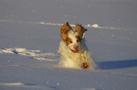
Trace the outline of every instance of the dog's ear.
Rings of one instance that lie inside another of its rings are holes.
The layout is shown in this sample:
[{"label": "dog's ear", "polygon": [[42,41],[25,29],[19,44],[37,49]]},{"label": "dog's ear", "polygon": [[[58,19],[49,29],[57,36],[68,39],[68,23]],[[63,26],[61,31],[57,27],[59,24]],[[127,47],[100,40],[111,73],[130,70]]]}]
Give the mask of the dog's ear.
[{"label": "dog's ear", "polygon": [[88,30],[86,29],[81,25],[77,24],[76,26],[75,24],[75,30],[78,34],[78,37],[82,39],[83,36],[85,32],[86,31]]},{"label": "dog's ear", "polygon": [[72,28],[69,24],[68,21],[66,24],[62,25],[61,29],[61,33],[66,33],[70,30],[72,30]]},{"label": "dog's ear", "polygon": [[66,41],[68,37],[67,33],[68,33],[69,30],[72,30],[72,28],[69,24],[68,21],[66,24],[62,25],[61,30],[61,36],[62,40]]}]

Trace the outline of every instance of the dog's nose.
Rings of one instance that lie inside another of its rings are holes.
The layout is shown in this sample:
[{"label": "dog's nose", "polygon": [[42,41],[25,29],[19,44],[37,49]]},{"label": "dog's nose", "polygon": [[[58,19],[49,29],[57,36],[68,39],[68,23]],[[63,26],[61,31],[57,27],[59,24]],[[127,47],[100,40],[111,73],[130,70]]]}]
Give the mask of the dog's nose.
[{"label": "dog's nose", "polygon": [[76,45],[74,47],[75,51],[76,50],[80,47]]}]

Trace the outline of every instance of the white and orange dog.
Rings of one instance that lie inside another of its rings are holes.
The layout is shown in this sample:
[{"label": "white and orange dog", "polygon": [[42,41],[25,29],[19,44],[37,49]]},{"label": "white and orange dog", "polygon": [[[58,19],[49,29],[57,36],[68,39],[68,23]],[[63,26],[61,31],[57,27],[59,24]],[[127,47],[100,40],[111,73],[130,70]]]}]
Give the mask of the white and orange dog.
[{"label": "white and orange dog", "polygon": [[85,31],[87,31],[87,29],[86,29],[82,26],[78,24],[77,24],[75,29],[73,30],[71,26],[70,26],[68,22],[62,26],[61,29],[61,37],[62,41],[60,42],[60,46],[58,51],[61,55],[61,59],[59,63],[59,65],[60,63],[62,67],[63,66],[67,67],[81,69],[79,68],[85,69],[87,68],[94,69],[96,65],[95,64],[93,60],[92,59],[91,60],[90,53],[87,49],[85,42]]}]

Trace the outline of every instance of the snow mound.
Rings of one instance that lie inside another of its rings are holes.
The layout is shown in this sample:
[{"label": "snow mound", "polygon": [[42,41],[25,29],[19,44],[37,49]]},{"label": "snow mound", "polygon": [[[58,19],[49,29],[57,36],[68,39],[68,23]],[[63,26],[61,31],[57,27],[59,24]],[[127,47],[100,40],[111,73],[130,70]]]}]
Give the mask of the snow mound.
[{"label": "snow mound", "polygon": [[[41,90],[58,90],[59,89],[64,90],[64,88],[58,88],[58,89],[54,87],[44,86],[36,84],[26,83],[16,82],[14,83],[0,83],[0,86],[7,86],[13,88],[14,87],[16,87],[20,88],[18,87],[23,88],[21,90],[26,89],[29,90],[27,89]],[[102,89],[88,88],[72,88],[72,90],[102,90]],[[60,83],[55,84],[58,86],[59,84]],[[67,90],[69,90],[68,88]]]},{"label": "snow mound", "polygon": [[58,60],[53,58],[58,56],[58,55],[54,53],[50,52],[46,53],[42,53],[40,50],[29,50],[25,48],[3,48],[5,49],[0,49],[0,53],[3,54],[1,53],[14,54],[18,54],[19,55],[31,57],[37,60],[41,60],[50,61],[56,61]]},{"label": "snow mound", "polygon": [[19,86],[24,84],[19,82],[17,83],[0,83],[0,85],[9,86]]},{"label": "snow mound", "polygon": [[34,89],[47,90],[56,90],[54,89],[49,87],[37,85],[38,84],[33,84],[25,83],[18,82],[14,83],[0,83],[0,86],[6,86],[10,87],[8,86],[13,87],[20,87],[25,89],[29,88],[27,89]]}]

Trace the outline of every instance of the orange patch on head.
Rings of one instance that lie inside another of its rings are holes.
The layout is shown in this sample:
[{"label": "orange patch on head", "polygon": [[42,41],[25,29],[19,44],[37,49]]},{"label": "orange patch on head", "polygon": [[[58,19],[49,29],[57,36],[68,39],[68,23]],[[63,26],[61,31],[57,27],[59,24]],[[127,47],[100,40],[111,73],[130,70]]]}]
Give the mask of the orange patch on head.
[{"label": "orange patch on head", "polygon": [[69,24],[68,22],[62,26],[61,29],[61,36],[62,40],[66,42],[68,38],[69,38],[67,33],[71,30],[72,30],[72,28]]},{"label": "orange patch on head", "polygon": [[68,45],[72,43],[73,43],[71,39],[69,38],[67,38],[66,43]]},{"label": "orange patch on head", "polygon": [[77,24],[75,30],[78,34],[78,36],[81,40],[82,39],[84,32],[88,30],[86,29],[81,25]]}]

